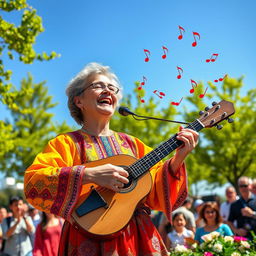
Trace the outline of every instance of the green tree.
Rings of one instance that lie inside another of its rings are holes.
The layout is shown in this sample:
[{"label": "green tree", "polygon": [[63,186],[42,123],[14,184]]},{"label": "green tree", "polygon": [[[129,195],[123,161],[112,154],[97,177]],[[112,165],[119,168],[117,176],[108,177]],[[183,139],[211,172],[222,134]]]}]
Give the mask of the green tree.
[{"label": "green tree", "polygon": [[[256,157],[255,159],[256,149],[256,135],[255,131],[256,121],[256,89],[248,90],[245,96],[241,96],[241,90],[244,86],[242,78],[236,79],[227,77],[224,81],[222,86],[216,86],[212,83],[208,83],[213,92],[204,96],[210,99],[214,96],[215,101],[224,99],[233,102],[235,107],[236,112],[232,118],[236,121],[231,124],[224,124],[224,128],[219,131],[215,129],[206,129],[202,132],[200,142],[193,155],[189,157],[188,164],[193,171],[189,174],[190,181],[194,183],[201,180],[206,180],[211,184],[221,185],[227,182],[229,182],[236,187],[238,178],[244,175],[255,177]],[[197,115],[198,110],[204,109],[205,105],[198,96],[203,90],[203,85],[200,83],[194,96],[190,96],[186,99],[197,109],[197,111],[185,111],[183,115],[185,120],[189,120]]]},{"label": "green tree", "polygon": [[[34,84],[32,76],[29,74],[27,79],[23,79],[21,83],[21,90],[27,91],[28,93],[22,97],[16,97],[16,104],[19,105],[19,110],[10,109],[11,118],[5,120],[7,125],[12,124],[12,130],[16,140],[15,147],[4,154],[0,161],[0,171],[5,172],[10,175],[16,173],[23,175],[24,171],[32,162],[36,154],[43,149],[49,139],[58,134],[72,129],[64,122],[60,124],[55,124],[52,120],[53,114],[48,111],[57,105],[56,103],[52,103],[52,97],[48,95],[48,90],[44,82]],[[24,110],[28,109],[30,110],[24,113]]]},{"label": "green tree", "polygon": [[[16,98],[25,97],[29,90],[16,90],[10,80],[13,72],[5,66],[4,59],[9,58],[11,61],[17,58],[25,64],[30,64],[37,60],[41,61],[46,60],[50,60],[58,56],[54,51],[49,54],[44,52],[42,53],[37,53],[33,47],[36,41],[37,36],[44,31],[41,17],[36,14],[36,11],[33,7],[29,6],[26,0],[0,0],[0,9],[7,19],[3,19],[3,15],[0,15],[0,102],[7,106],[7,108],[16,111],[23,111],[24,114],[31,110],[27,109],[20,109],[16,102]],[[0,144],[1,146],[0,157],[6,152],[13,148],[16,143],[14,132],[11,124],[7,124],[4,120],[0,120]],[[8,13],[14,13],[18,11],[21,16],[20,22],[16,22],[17,24],[7,21],[8,17],[12,17]]]}]

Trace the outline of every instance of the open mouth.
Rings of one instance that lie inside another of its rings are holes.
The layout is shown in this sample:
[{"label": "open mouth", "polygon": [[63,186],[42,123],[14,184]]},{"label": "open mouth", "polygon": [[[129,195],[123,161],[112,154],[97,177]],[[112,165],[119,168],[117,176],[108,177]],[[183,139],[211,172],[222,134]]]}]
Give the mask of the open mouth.
[{"label": "open mouth", "polygon": [[102,98],[97,101],[99,104],[109,105],[112,105],[112,100],[109,98]]}]

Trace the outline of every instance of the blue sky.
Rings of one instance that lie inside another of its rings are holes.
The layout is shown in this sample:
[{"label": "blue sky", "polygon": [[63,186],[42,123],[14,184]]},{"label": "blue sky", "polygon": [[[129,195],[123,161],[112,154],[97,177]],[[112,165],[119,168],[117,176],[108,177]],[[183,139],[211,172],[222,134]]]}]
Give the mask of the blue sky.
[{"label": "blue sky", "polygon": [[[46,81],[54,101],[60,104],[51,111],[56,114],[55,119],[60,122],[65,121],[71,125],[75,124],[69,114],[66,104],[65,88],[70,79],[75,75],[89,62],[97,62],[111,66],[114,72],[118,75],[123,86],[125,94],[131,93],[134,88],[134,81],[141,80],[144,75],[147,79],[145,87],[146,92],[145,101],[151,96],[158,97],[153,94],[153,90],[159,90],[167,95],[158,103],[165,107],[169,105],[171,101],[178,101],[183,97],[190,95],[189,91],[191,87],[190,79],[206,83],[227,75],[238,78],[244,74],[245,90],[255,87],[256,82],[255,71],[256,49],[255,38],[255,20],[256,0],[216,0],[212,1],[200,0],[185,0],[181,1],[165,0],[132,0],[128,1],[114,0],[106,1],[102,0],[94,1],[83,0],[69,1],[37,0],[27,2],[38,10],[38,14],[42,17],[45,30],[38,38],[35,48],[38,52],[44,51],[49,52],[53,50],[61,54],[61,58],[48,62],[37,62],[31,65],[25,65],[18,62],[8,62],[8,67],[14,71],[12,82],[18,85],[21,79],[25,77],[28,72],[32,73],[35,82]],[[195,48],[191,45],[194,39],[192,32],[197,32],[201,35]],[[208,63],[204,62],[214,53],[219,53],[217,61]],[[182,26],[185,30],[182,40],[178,40],[179,31],[178,26]],[[182,67],[183,71],[182,78],[177,80],[177,66]],[[161,58],[163,54],[162,45],[169,49],[166,60]],[[145,62],[144,48],[151,52],[149,62]],[[20,16],[18,12],[9,16],[11,20],[17,22]],[[185,100],[179,105],[180,109],[187,104]],[[215,84],[221,87],[221,83]]]}]

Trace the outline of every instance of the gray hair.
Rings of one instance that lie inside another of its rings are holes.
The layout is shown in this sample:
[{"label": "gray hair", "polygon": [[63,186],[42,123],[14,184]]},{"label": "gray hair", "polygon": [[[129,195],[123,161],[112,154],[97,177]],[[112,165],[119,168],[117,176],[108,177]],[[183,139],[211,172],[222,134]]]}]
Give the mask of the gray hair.
[{"label": "gray hair", "polygon": [[117,86],[119,89],[119,93],[117,94],[118,102],[122,97],[122,93],[123,89],[117,77],[111,70],[109,66],[104,66],[100,64],[96,63],[89,63],[70,81],[66,89],[66,94],[68,97],[68,107],[71,115],[78,124],[83,125],[83,116],[81,111],[80,108],[78,108],[74,102],[74,98],[75,96],[79,96],[84,89],[87,85],[89,78],[93,75],[99,74],[100,75],[104,75],[110,79],[112,81],[113,85]]},{"label": "gray hair", "polygon": [[251,186],[252,182],[252,179],[246,176],[242,176],[238,179],[238,183],[239,185],[241,181],[247,181]]}]

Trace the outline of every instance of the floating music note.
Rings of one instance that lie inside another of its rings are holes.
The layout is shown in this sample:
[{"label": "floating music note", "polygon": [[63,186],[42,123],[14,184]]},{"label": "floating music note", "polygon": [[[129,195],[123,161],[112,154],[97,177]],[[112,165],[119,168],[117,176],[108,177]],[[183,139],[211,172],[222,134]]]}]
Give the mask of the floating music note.
[{"label": "floating music note", "polygon": [[153,93],[156,94],[161,100],[165,95],[166,94],[157,90],[154,90]]},{"label": "floating music note", "polygon": [[182,68],[177,66],[177,68],[179,75],[178,74],[177,79],[181,79],[183,71],[183,69]]},{"label": "floating music note", "polygon": [[208,86],[202,95],[201,93],[199,96],[199,98],[203,98],[205,95],[208,89]]},{"label": "floating music note", "polygon": [[190,79],[192,87],[192,89],[190,89],[190,92],[191,94],[194,93],[195,89],[193,89],[197,87],[197,84],[194,80]]},{"label": "floating music note", "polygon": [[166,55],[168,51],[168,48],[164,46],[162,46],[162,47],[164,54],[162,55],[162,59],[165,59],[167,55]]},{"label": "floating music note", "polygon": [[146,49],[144,49],[144,54],[145,52],[146,58],[144,59],[146,63],[147,62],[149,61],[150,51]]},{"label": "floating music note", "polygon": [[197,32],[193,32],[194,42],[192,43],[192,47],[193,47],[197,46],[197,42],[196,37],[197,36],[200,41],[200,34]]},{"label": "floating music note", "polygon": [[[184,28],[180,26],[177,27],[179,27],[180,35],[179,34],[178,38],[180,41],[183,37],[183,35],[185,32]],[[182,34],[182,32],[183,32],[183,33]]]},{"label": "floating music note", "polygon": [[140,100],[141,103],[145,103],[145,100],[139,96],[138,96]]},{"label": "floating music note", "polygon": [[222,81],[227,77],[227,73],[223,78],[220,78],[213,81],[217,83],[218,81]]},{"label": "floating music note", "polygon": [[210,59],[206,59],[207,64],[208,63],[211,62],[215,62],[219,54],[214,53],[214,55],[213,53]]},{"label": "floating music note", "polygon": [[182,100],[183,100],[183,96],[179,102],[171,102],[172,105],[179,106]]},{"label": "floating music note", "polygon": [[139,88],[138,86],[138,90],[141,90],[142,88],[143,85],[144,87],[146,80],[147,82],[147,79],[144,75],[143,77],[143,81],[141,82]]}]

